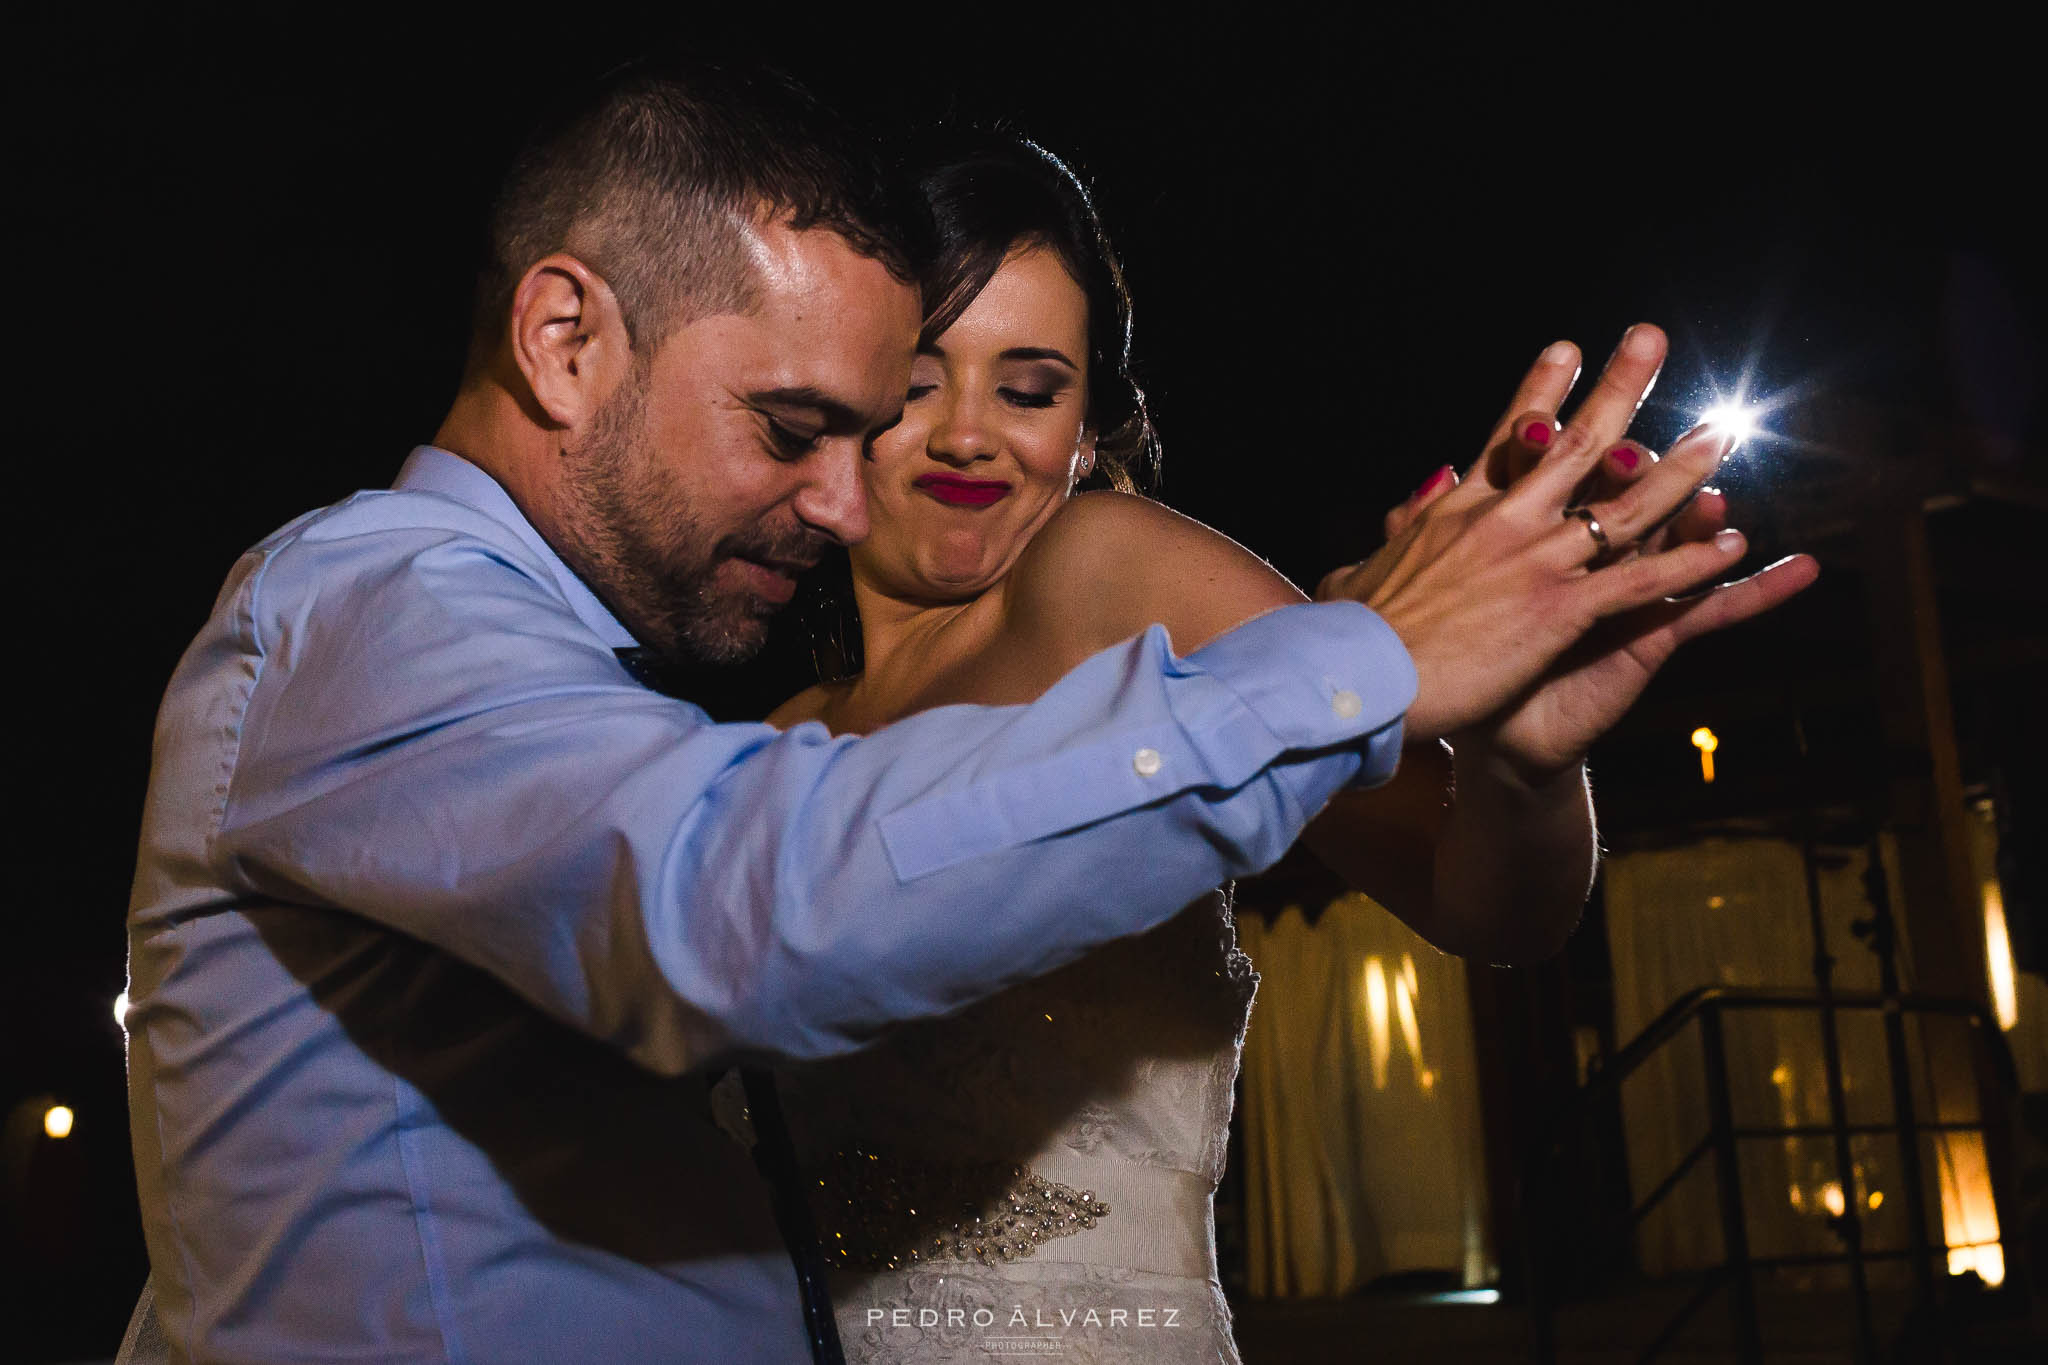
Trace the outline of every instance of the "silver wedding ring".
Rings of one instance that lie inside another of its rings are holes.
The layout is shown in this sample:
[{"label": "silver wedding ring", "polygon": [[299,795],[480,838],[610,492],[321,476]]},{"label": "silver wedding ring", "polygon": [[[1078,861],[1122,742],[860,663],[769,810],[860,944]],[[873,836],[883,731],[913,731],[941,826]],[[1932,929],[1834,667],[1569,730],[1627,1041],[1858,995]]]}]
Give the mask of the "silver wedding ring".
[{"label": "silver wedding ring", "polygon": [[1610,541],[1600,522],[1589,507],[1580,506],[1566,509],[1563,515],[1567,518],[1576,518],[1582,521],[1596,548],[1598,553],[1608,553],[1611,549]]}]

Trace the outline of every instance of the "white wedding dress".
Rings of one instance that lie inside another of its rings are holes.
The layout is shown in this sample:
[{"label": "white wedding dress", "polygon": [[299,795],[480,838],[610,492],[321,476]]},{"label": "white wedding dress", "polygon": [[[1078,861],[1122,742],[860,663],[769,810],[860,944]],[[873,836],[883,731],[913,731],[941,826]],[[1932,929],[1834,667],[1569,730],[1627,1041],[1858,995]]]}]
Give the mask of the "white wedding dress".
[{"label": "white wedding dress", "polygon": [[848,1361],[916,1365],[1022,1355],[1055,1357],[1067,1365],[1239,1362],[1217,1273],[1211,1198],[1223,1171],[1240,1049],[1257,978],[1237,946],[1227,893],[1216,892],[1150,933],[1116,943],[955,1015],[904,1027],[863,1053],[785,1072],[780,1089],[829,1262],[838,1324]]}]

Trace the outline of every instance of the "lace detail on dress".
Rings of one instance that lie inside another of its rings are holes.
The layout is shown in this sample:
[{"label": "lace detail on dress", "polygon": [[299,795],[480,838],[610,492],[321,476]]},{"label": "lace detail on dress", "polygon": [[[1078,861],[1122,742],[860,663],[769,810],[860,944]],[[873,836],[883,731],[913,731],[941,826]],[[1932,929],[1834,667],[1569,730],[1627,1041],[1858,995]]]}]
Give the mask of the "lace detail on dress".
[{"label": "lace detail on dress", "polygon": [[1235,1043],[1241,1048],[1260,978],[1249,955],[1240,948],[1235,926],[1234,885],[1227,885],[1218,892],[1218,944],[1223,960],[1221,972],[1230,996],[1238,1003]]}]

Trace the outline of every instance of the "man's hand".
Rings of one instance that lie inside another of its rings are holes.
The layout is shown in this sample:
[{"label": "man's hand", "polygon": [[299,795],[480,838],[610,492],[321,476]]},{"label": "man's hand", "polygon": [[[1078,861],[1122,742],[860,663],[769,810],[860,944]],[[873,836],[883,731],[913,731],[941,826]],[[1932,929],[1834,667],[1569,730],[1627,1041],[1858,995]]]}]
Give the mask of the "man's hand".
[{"label": "man's hand", "polygon": [[[1817,568],[1803,555],[1687,602],[1669,600],[1738,560],[1745,547],[1740,534],[1722,527],[1726,506],[1718,497],[1692,498],[1726,453],[1726,437],[1704,429],[1687,435],[1662,462],[1619,438],[1662,362],[1666,343],[1656,327],[1633,327],[1570,424],[1556,431],[1550,417],[1575,378],[1576,352],[1553,346],[1531,371],[1463,484],[1444,477],[1388,517],[1389,544],[1371,559],[1326,577],[1318,597],[1349,597],[1376,608],[1408,645],[1422,681],[1407,723],[1411,737],[1453,736],[1486,748],[1534,781],[1577,764],[1591,743],[1617,720],[1680,642],[1768,609],[1813,581]],[[1585,489],[1611,495],[1588,505],[1613,550],[1605,553],[1584,520],[1566,513]]]},{"label": "man's hand", "polygon": [[[1655,603],[1601,623],[1566,654],[1526,696],[1486,724],[1458,738],[1483,743],[1526,774],[1539,776],[1578,764],[1591,744],[1618,721],[1658,670],[1684,641],[1769,610],[1814,582],[1819,569],[1810,556],[1788,557],[1739,582],[1719,584],[1698,597]],[[1653,553],[1671,546],[1709,542],[1726,528],[1727,501],[1717,490],[1702,487],[1670,521],[1653,533],[1635,553]],[[1601,494],[1617,496],[1648,473],[1658,456],[1630,442],[1610,451],[1593,483]]]}]

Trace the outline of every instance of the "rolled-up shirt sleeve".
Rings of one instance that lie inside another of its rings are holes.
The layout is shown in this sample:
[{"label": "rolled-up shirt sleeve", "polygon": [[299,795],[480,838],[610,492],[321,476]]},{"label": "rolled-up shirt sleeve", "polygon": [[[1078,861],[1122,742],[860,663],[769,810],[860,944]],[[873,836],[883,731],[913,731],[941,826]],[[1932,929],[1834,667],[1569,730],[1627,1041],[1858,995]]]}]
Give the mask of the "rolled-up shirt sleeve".
[{"label": "rolled-up shirt sleeve", "polygon": [[1354,604],[1301,605],[1272,612],[1180,659],[1158,628],[1091,658],[1028,707],[941,707],[860,738],[834,738],[820,726],[723,725],[633,682],[520,547],[452,514],[433,526],[356,525],[347,506],[251,552],[171,689],[209,689],[189,711],[219,725],[221,783],[204,859],[230,892],[365,916],[489,971],[537,1007],[667,1074],[745,1053],[813,1058],[857,1047],[892,1022],[939,1014],[1165,919],[1208,887],[1273,863],[1336,789],[1391,774],[1416,677],[1404,649],[1380,619]]}]

